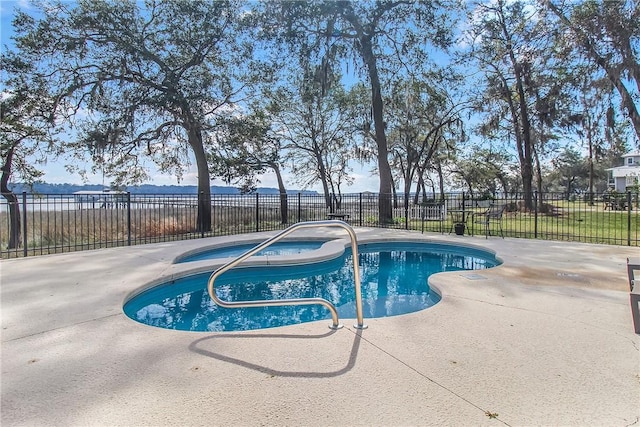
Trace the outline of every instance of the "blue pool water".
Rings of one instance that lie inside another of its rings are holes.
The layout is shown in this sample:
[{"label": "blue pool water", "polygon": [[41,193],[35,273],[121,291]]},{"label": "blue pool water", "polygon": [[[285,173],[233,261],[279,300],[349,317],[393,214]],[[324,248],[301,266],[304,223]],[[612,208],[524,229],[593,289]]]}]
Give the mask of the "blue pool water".
[{"label": "blue pool water", "polygon": [[[418,311],[432,306],[440,301],[440,296],[428,286],[427,279],[432,274],[445,271],[474,270],[490,268],[499,264],[494,254],[479,250],[439,244],[407,243],[378,243],[359,245],[359,262],[361,275],[364,318],[393,316]],[[211,299],[206,289],[210,272],[173,280],[145,291],[126,302],[124,313],[135,321],[162,328],[195,331],[233,331],[268,328],[331,318],[326,307],[315,305],[239,308],[229,309],[218,306]],[[336,305],[340,318],[356,318],[353,273],[351,250],[347,250],[344,255],[334,260],[305,265],[236,268],[225,273],[216,280],[216,293],[223,300],[232,301],[318,297],[324,298]]]},{"label": "blue pool water", "polygon": [[[284,241],[275,243],[255,254],[255,256],[277,256],[299,254],[305,252],[318,249],[326,242],[322,241]],[[236,257],[255,247],[257,243],[243,244],[216,248],[210,249],[180,258],[175,261],[178,263],[189,262],[210,259],[230,257]]]}]

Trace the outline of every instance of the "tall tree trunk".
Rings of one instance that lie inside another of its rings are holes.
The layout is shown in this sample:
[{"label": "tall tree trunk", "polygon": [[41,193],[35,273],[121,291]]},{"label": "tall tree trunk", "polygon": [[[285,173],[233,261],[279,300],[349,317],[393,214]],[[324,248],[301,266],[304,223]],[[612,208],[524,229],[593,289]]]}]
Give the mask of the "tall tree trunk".
[{"label": "tall tree trunk", "polygon": [[588,159],[589,177],[589,205],[593,205],[594,203],[594,155],[592,135],[590,119],[588,116],[587,137],[589,155]]},{"label": "tall tree trunk", "polygon": [[396,188],[395,183],[392,176],[391,184],[392,183],[391,187],[392,193],[392,209],[395,208],[397,208],[398,203],[397,192]]},{"label": "tall tree trunk", "polygon": [[[341,2],[340,8],[344,17],[354,28],[358,35],[358,51],[368,72],[371,87],[372,107],[376,142],[378,151],[377,155],[379,178],[379,223],[383,225],[392,223],[393,217],[392,198],[392,174],[388,158],[388,150],[383,111],[383,102],[381,92],[381,85],[378,72],[376,57],[373,52],[372,39],[377,35],[372,27],[364,28],[359,18],[355,13],[350,2]],[[390,3],[383,7],[393,8],[394,4]]]},{"label": "tall tree trunk", "polygon": [[282,176],[278,164],[274,162],[269,164],[269,165],[275,173],[277,179],[280,198],[281,224],[288,224],[288,197]]},{"label": "tall tree trunk", "polygon": [[339,187],[337,190],[332,192],[332,197],[334,205],[335,203],[336,210],[340,210],[342,207],[341,203],[342,201],[342,197]]},{"label": "tall tree trunk", "polygon": [[18,198],[8,187],[9,178],[11,174],[12,162],[15,150],[15,144],[8,151],[5,161],[1,169],[2,173],[0,180],[0,192],[7,201],[9,210],[9,239],[7,249],[14,249],[19,248],[22,244],[20,227],[21,229],[20,212]]},{"label": "tall tree trunk", "polygon": [[534,149],[535,159],[536,174],[537,184],[537,189],[540,196],[538,198],[538,208],[541,212],[543,208],[543,202],[542,197],[543,189],[542,187],[543,183],[542,170],[538,152],[539,151]]},{"label": "tall tree trunk", "polygon": [[444,178],[442,169],[442,165],[440,161],[439,160],[436,164],[437,170],[438,180],[440,195],[440,201],[444,203],[445,199],[444,182]]},{"label": "tall tree trunk", "polygon": [[315,152],[316,162],[318,166],[318,171],[320,175],[320,180],[322,184],[323,188],[325,203],[326,207],[332,212],[335,212],[332,196],[327,177],[327,174],[324,162],[320,153],[316,150]]},{"label": "tall tree trunk", "polygon": [[405,179],[403,193],[403,204],[405,215],[406,220],[407,218],[407,226],[409,219],[410,197],[411,181],[407,181],[406,177]]},{"label": "tall tree trunk", "polygon": [[[523,80],[524,78],[521,65],[517,60],[511,40],[512,36],[507,27],[502,9],[504,3],[499,1],[500,7],[500,27],[507,43],[506,49],[509,56],[515,79],[516,88],[518,99],[518,107],[516,111],[515,105],[510,105],[512,116],[514,116],[514,126],[520,122],[519,130],[522,134],[518,135],[518,127],[515,128],[516,138],[518,145],[518,152],[520,161],[524,203],[527,210],[531,210],[533,206],[533,193],[532,189],[533,175],[533,142],[531,136],[531,129],[526,96]],[[509,93],[509,98],[511,99],[508,82],[503,81],[504,87],[504,91]]]},{"label": "tall tree trunk", "polygon": [[532,189],[533,175],[533,143],[531,135],[531,128],[526,96],[523,83],[523,77],[521,73],[512,48],[509,45],[509,51],[513,62],[516,81],[516,85],[519,101],[519,115],[521,123],[523,154],[523,161],[521,165],[521,171],[523,186],[523,196],[526,209],[530,210],[533,206],[533,193]]},{"label": "tall tree trunk", "polygon": [[532,208],[533,200],[531,191],[532,175],[531,158],[527,159],[527,150],[525,149],[526,143],[523,138],[524,132],[521,131],[522,127],[520,120],[521,116],[518,109],[513,101],[512,94],[509,89],[509,85],[505,77],[495,68],[496,72],[502,83],[501,93],[508,105],[512,123],[514,129],[513,133],[516,141],[516,145],[520,167],[521,182],[523,186],[525,206],[528,210]]},{"label": "tall tree trunk", "polygon": [[[542,195],[543,191],[543,179],[542,168],[539,151],[542,149],[542,141],[544,133],[544,121],[540,119],[539,127],[539,131],[538,144],[532,146],[532,150],[534,157],[535,176],[536,182],[536,187],[539,194]],[[543,203],[541,195],[537,199],[539,212],[543,210]]]},{"label": "tall tree trunk", "polygon": [[421,191],[423,194],[423,200],[426,199],[426,193],[424,193],[425,183],[424,185],[424,180],[423,176],[424,172],[422,169],[418,169],[418,178],[416,184],[416,190],[413,199],[413,203],[418,205],[420,198]]},{"label": "tall tree trunk", "polygon": [[392,175],[390,165],[388,159],[388,149],[383,112],[383,102],[381,94],[381,85],[378,72],[376,60],[372,49],[371,36],[360,38],[360,53],[367,68],[371,85],[372,106],[377,150],[379,178],[379,220],[380,224],[390,224],[393,218],[392,199]]},{"label": "tall tree trunk", "polygon": [[211,231],[211,198],[210,177],[208,165],[202,139],[202,133],[199,125],[190,122],[187,130],[189,144],[194,152],[198,176],[198,202],[196,231],[201,232],[206,232]]}]

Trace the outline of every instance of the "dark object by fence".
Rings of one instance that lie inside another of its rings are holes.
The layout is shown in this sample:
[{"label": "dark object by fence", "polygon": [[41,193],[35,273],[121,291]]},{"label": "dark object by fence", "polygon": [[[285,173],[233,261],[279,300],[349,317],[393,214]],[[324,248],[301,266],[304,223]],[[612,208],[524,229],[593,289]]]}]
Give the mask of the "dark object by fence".
[{"label": "dark object by fence", "polygon": [[460,235],[460,236],[464,235],[465,228],[465,224],[463,223],[458,223],[454,225],[454,230],[456,235]]}]

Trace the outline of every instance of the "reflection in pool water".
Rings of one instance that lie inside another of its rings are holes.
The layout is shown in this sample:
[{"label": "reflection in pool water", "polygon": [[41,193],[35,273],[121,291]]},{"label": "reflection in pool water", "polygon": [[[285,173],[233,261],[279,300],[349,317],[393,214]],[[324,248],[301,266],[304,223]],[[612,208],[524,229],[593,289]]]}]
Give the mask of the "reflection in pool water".
[{"label": "reflection in pool water", "polygon": [[[433,306],[441,297],[428,286],[427,279],[431,274],[446,271],[486,269],[499,264],[494,255],[484,251],[446,245],[406,243],[379,243],[359,245],[359,260],[361,272],[364,317],[385,317],[418,311]],[[210,298],[206,289],[210,272],[183,278],[152,288],[136,296],[125,304],[124,311],[131,318],[143,323],[163,328],[196,331],[232,331],[267,328],[331,318],[328,310],[320,305],[239,308],[229,309],[218,306]],[[216,282],[216,293],[222,300],[232,301],[318,297],[324,298],[336,305],[340,318],[355,318],[355,304],[353,270],[351,253],[348,249],[343,256],[330,261],[305,265],[237,268],[223,274]]]}]

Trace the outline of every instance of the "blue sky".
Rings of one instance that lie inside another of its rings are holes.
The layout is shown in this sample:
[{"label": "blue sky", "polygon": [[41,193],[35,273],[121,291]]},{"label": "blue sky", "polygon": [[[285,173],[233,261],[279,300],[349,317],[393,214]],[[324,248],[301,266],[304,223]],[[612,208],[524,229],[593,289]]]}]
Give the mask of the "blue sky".
[{"label": "blue sky", "polygon": [[[11,38],[13,31],[11,23],[16,7],[26,11],[31,9],[28,0],[0,0],[0,46],[3,51],[6,45],[11,46]],[[353,169],[354,185],[342,188],[343,193],[354,193],[366,191],[376,192],[378,188],[378,176],[372,176],[370,172],[372,165],[352,164]],[[83,184],[82,176],[75,174],[70,174],[65,167],[65,159],[58,159],[41,166],[45,174],[42,180],[49,183],[60,183]],[[150,179],[146,183],[158,185],[178,185],[177,177],[162,173],[156,168],[151,161],[146,163],[149,170]],[[197,185],[197,176],[195,167],[190,167],[180,181],[179,185]],[[260,187],[277,187],[277,181],[274,173],[268,173],[260,177]],[[87,175],[89,184],[102,184],[109,185],[110,180],[99,173]],[[292,183],[290,174],[285,170],[283,174],[287,188],[290,189],[299,188]],[[307,189],[322,192],[321,184]],[[227,185],[219,180],[213,180],[211,185]],[[88,164],[86,169],[91,170]]]}]

